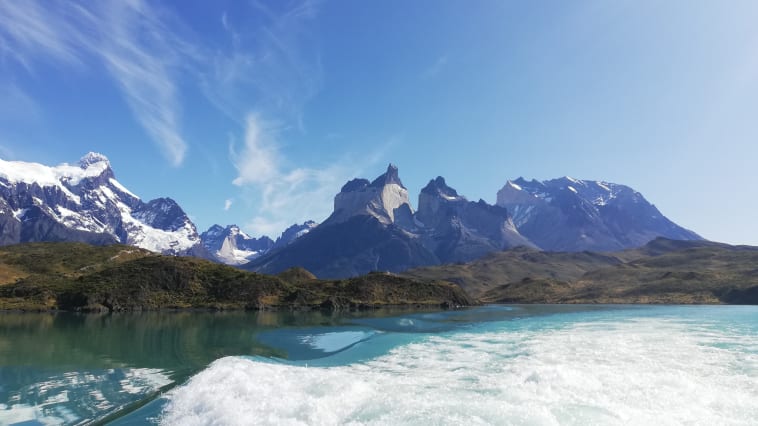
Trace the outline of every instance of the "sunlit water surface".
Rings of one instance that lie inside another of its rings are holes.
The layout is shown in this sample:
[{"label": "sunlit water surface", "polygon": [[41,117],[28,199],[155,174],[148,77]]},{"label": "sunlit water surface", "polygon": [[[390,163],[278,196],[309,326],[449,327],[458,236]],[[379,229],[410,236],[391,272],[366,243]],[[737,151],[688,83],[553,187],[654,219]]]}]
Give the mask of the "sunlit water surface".
[{"label": "sunlit water surface", "polygon": [[402,311],[339,315],[319,313],[158,313],[107,315],[0,314],[0,424],[76,424],[102,422],[124,425],[156,424],[377,424],[510,424],[539,425],[636,424],[755,424],[758,420],[758,307],[718,306],[491,306],[439,313]]}]

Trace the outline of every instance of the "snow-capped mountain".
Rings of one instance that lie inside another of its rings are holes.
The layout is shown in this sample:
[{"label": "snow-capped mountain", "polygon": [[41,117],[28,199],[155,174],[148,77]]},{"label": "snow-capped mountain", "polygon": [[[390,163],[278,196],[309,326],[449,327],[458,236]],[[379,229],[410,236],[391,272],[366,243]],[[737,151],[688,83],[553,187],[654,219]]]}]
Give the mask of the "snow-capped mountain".
[{"label": "snow-capped mountain", "polygon": [[318,224],[313,221],[307,221],[302,224],[296,224],[289,227],[274,241],[266,235],[259,238],[252,237],[243,231],[236,225],[230,225],[223,227],[217,224],[212,226],[200,236],[203,244],[213,259],[219,262],[231,265],[242,265],[268,252],[285,246],[314,229]]},{"label": "snow-capped mountain", "polygon": [[455,190],[447,185],[443,177],[438,177],[429,182],[419,193],[419,206],[415,216],[416,224],[420,226],[420,232],[425,246],[433,252],[444,263],[451,262],[470,261],[491,252],[518,246],[534,247],[533,243],[519,233],[514,225],[508,212],[505,208],[490,205],[482,200],[475,202],[469,201]]},{"label": "snow-capped mountain", "polygon": [[300,224],[295,224],[289,227],[278,237],[273,246],[272,249],[277,249],[288,245],[297,239],[305,235],[318,226],[318,224],[314,221],[310,220]]},{"label": "snow-capped mountain", "polygon": [[244,232],[236,225],[229,225],[225,227],[216,224],[201,234],[201,239],[206,249],[210,252],[213,257],[220,262],[232,265],[240,265],[246,263],[271,249],[275,242],[265,235],[259,238],[253,238]]},{"label": "snow-capped mountain", "polygon": [[386,172],[374,180],[356,179],[349,181],[335,197],[333,213],[318,227],[284,248],[272,251],[252,261],[244,268],[271,273],[276,273],[293,266],[302,266],[318,276],[334,278],[363,274],[373,270],[399,271],[418,266],[433,265],[445,262],[468,261],[490,252],[519,245],[534,246],[529,240],[520,235],[511,221],[506,209],[489,205],[483,201],[471,202],[448,186],[442,177],[432,180],[419,196],[419,210],[414,214],[409,202],[407,190],[400,180],[397,167],[390,164]]},{"label": "snow-capped mountain", "polygon": [[0,244],[40,241],[82,241],[96,244],[123,243],[166,254],[183,255],[201,255],[205,253],[195,226],[176,202],[169,198],[161,198],[145,203],[116,180],[109,161],[104,155],[90,152],[75,165],[63,164],[51,167],[36,163],[0,160]]},{"label": "snow-capped mountain", "polygon": [[261,272],[276,273],[293,266],[303,266],[321,278],[343,277],[366,273],[373,270],[400,271],[413,267],[472,260],[491,252],[518,246],[525,246],[557,251],[616,250],[642,246],[658,236],[683,240],[701,239],[697,234],[680,227],[666,218],[638,192],[626,186],[605,182],[583,181],[566,177],[543,182],[520,179],[510,181],[498,192],[497,205],[490,205],[484,201],[472,202],[449,186],[441,176],[432,180],[420,191],[418,209],[414,214],[408,199],[408,191],[401,183],[396,166],[390,165],[386,172],[373,181],[358,178],[347,182],[335,197],[333,214],[317,228],[285,247],[262,255],[243,267]]},{"label": "snow-capped mountain", "polygon": [[657,237],[685,240],[703,239],[693,232],[678,226],[667,218],[638,192],[628,186],[607,182],[575,179],[570,176],[541,182],[534,180],[528,181],[522,178],[507,182],[497,194],[497,205],[504,207],[512,214],[514,223],[520,232],[544,250],[559,251],[577,251],[586,250],[607,251],[638,247]]}]

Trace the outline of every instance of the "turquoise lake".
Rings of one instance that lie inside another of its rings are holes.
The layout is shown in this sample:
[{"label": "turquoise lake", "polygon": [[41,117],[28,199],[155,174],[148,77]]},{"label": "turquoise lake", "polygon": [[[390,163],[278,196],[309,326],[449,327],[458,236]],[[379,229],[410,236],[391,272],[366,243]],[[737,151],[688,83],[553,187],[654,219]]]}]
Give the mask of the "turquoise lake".
[{"label": "turquoise lake", "polygon": [[450,311],[382,311],[349,314],[270,312],[178,312],[93,315],[17,313],[0,313],[0,425],[100,424],[128,425],[361,424],[384,425],[413,424],[460,425],[708,424],[750,425],[758,423],[758,306],[553,306],[497,305]]}]

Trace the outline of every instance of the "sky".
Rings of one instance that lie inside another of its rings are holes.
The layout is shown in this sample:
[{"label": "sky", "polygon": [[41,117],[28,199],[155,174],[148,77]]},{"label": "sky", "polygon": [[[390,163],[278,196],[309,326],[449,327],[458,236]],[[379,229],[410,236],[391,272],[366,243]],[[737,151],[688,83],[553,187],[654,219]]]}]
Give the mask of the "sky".
[{"label": "sky", "polygon": [[468,199],[495,202],[496,193],[509,178],[548,179],[563,176],[623,183],[639,191],[669,218],[713,241],[758,245],[758,18],[758,1],[653,0],[501,1],[492,0],[282,1],[148,1],[58,2],[0,1],[0,158],[49,164],[74,163],[90,150],[107,155],[120,182],[143,199],[171,197],[179,203],[202,231],[214,224],[237,224],[250,234],[276,236],[287,226],[309,220],[323,221],[332,211],[333,197],[347,180],[357,177],[374,178],[395,163],[415,207],[419,190],[439,174]]}]

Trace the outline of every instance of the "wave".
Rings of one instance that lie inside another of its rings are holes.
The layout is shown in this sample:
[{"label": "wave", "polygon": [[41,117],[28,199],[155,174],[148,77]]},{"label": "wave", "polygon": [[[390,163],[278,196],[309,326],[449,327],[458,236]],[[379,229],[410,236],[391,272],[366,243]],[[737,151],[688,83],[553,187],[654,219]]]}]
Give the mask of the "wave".
[{"label": "wave", "polygon": [[369,360],[340,366],[312,367],[272,363],[257,359],[230,357],[220,359],[170,393],[160,421],[166,425],[236,424],[393,424],[532,424],[536,425],[633,424],[752,424],[758,416],[758,336],[754,333],[655,317],[630,320],[583,322],[550,329],[489,330],[420,337],[418,341],[394,348],[384,355]]}]

